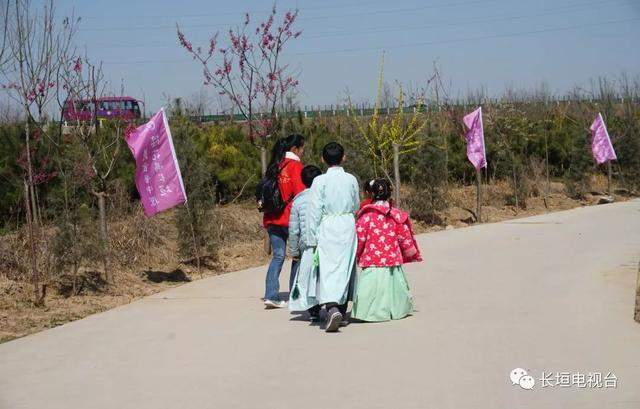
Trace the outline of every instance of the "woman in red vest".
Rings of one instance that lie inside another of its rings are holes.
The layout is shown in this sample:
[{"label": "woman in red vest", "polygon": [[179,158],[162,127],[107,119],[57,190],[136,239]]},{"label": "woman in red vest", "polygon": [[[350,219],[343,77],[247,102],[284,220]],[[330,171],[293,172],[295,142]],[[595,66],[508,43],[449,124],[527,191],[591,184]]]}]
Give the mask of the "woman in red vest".
[{"label": "woman in red vest", "polygon": [[[266,276],[266,286],[264,303],[267,308],[281,308],[286,306],[286,302],[280,299],[279,292],[279,276],[285,260],[290,211],[294,197],[306,188],[301,179],[301,173],[304,166],[301,161],[304,150],[304,137],[298,134],[293,134],[285,138],[279,139],[274,146],[270,163],[267,169],[266,177],[277,177],[279,189],[286,206],[281,213],[265,213],[263,217],[263,226],[267,229],[272,250],[272,258]],[[296,270],[292,264],[292,273]]]}]

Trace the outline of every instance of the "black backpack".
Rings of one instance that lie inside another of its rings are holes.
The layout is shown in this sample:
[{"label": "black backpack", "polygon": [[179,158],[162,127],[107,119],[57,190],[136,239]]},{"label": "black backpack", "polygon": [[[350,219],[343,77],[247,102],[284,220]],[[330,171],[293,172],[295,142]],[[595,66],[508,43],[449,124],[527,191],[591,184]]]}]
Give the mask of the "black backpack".
[{"label": "black backpack", "polygon": [[266,176],[257,184],[255,195],[259,211],[268,214],[273,214],[277,215],[282,213],[285,209],[289,201],[290,200],[284,200],[278,183],[280,169],[273,177]]}]

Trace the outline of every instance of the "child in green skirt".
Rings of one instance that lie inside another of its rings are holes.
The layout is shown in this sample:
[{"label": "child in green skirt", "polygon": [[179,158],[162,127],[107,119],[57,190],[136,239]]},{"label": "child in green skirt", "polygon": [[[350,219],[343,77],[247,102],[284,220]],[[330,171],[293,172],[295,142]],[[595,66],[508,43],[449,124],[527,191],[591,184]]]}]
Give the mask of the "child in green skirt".
[{"label": "child in green skirt", "polygon": [[352,312],[352,317],[359,320],[376,322],[403,318],[413,312],[413,301],[402,265],[406,263],[423,261],[414,236],[408,213],[390,205],[391,187],[387,179],[376,179],[372,186],[372,203],[365,206],[358,212],[356,227],[358,242],[356,257],[358,264],[362,269],[358,277]]}]

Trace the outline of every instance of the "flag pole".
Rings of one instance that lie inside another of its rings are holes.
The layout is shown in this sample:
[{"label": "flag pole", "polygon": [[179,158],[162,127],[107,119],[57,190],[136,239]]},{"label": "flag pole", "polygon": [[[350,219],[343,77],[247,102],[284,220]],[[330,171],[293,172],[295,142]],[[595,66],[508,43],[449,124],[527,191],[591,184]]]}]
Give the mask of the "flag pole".
[{"label": "flag pole", "polygon": [[638,270],[636,286],[636,298],[635,303],[634,320],[640,323],[640,265],[639,263]]},{"label": "flag pole", "polygon": [[607,162],[608,174],[608,195],[609,197],[613,197],[612,194],[612,169],[611,160],[608,160]]},{"label": "flag pole", "polygon": [[482,201],[482,190],[481,177],[481,173],[480,169],[476,169],[476,179],[477,185],[476,183],[477,191],[477,221],[478,223],[482,223],[481,205]]}]

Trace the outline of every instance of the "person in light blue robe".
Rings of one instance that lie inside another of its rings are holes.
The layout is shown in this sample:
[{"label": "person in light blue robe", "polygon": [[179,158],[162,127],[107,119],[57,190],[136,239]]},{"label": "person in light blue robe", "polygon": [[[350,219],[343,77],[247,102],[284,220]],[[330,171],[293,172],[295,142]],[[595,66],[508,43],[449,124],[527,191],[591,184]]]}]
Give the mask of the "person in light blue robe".
[{"label": "person in light blue robe", "polygon": [[355,225],[355,214],[359,207],[359,186],[355,177],[345,171],[340,165],[344,158],[344,149],[339,143],[331,142],[323,148],[323,161],[330,167],[325,174],[317,177],[312,184],[307,211],[308,234],[307,245],[316,246],[316,262],[319,266],[316,296],[318,303],[325,306],[327,311],[325,330],[329,332],[337,331],[346,313],[346,308],[352,288],[351,281],[354,276],[357,241]]},{"label": "person in light blue robe", "polygon": [[290,311],[307,311],[312,319],[318,319],[320,309],[316,297],[317,272],[318,268],[314,263],[315,246],[309,246],[307,242],[308,223],[306,210],[309,204],[310,188],[314,179],[323,173],[318,167],[310,165],[303,168],[301,175],[302,182],[307,188],[296,196],[293,202],[289,222],[289,252],[294,260],[299,260],[290,286],[289,307]]}]

